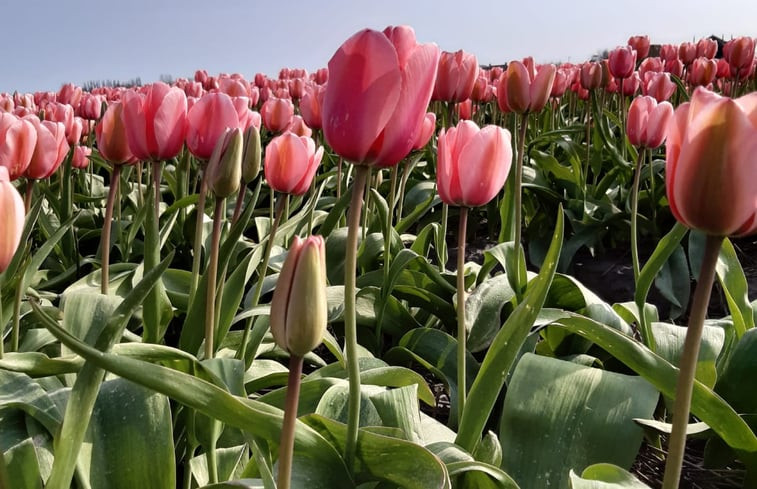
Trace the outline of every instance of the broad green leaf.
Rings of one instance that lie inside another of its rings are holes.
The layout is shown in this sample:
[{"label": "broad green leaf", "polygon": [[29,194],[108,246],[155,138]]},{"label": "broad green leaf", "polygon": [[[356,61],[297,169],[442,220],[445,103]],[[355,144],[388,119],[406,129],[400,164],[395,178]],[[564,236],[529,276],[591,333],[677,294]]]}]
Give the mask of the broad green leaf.
[{"label": "broad green leaf", "polygon": [[[710,388],[714,387],[717,377],[716,361],[722,350],[725,339],[725,333],[722,328],[713,326],[704,326],[700,346],[695,378]],[[651,324],[657,347],[656,352],[673,365],[678,366],[687,331],[686,327],[665,323],[656,322]]]},{"label": "broad green leaf", "polygon": [[754,317],[748,297],[748,284],[734,247],[727,237],[722,243],[716,268],[716,272],[726,298],[729,310],[733,319],[736,330],[737,337],[741,338],[747,330],[754,327]]},{"label": "broad green leaf", "polygon": [[665,263],[655,279],[655,285],[660,292],[671,304],[670,318],[674,319],[680,316],[688,308],[691,287],[690,272],[683,247],[679,244]]},{"label": "broad green leaf", "polygon": [[[2,450],[3,446],[0,446],[0,455],[4,457],[8,473],[8,480],[13,482],[12,489],[42,489],[42,478],[40,474],[39,466],[36,452],[34,442],[31,438],[27,438],[22,441],[7,449],[3,455]],[[10,489],[12,486],[6,486]]]},{"label": "broad green leaf", "polygon": [[745,333],[735,346],[723,370],[722,374],[718,380],[714,390],[738,412],[753,414],[757,413],[757,391],[750,386],[748,379],[753,379],[757,372],[757,331],[753,327]]},{"label": "broad green leaf", "polygon": [[471,352],[478,352],[489,346],[502,325],[501,312],[515,296],[514,292],[506,275],[499,275],[481,282],[467,297],[465,303],[465,315],[466,327],[469,332],[467,340],[467,349]]},{"label": "broad green leaf", "polygon": [[524,489],[567,488],[570,469],[580,470],[594,463],[608,462],[630,468],[642,442],[643,430],[633,422],[633,418],[652,416],[659,397],[658,392],[644,379],[606,371],[546,357],[526,353],[518,363],[510,383],[504,405],[500,429],[500,440],[503,445],[503,467]]},{"label": "broad green leaf", "polygon": [[[221,480],[238,479],[242,475],[241,473],[247,457],[248,448],[244,445],[235,447],[221,448],[217,449],[218,479]],[[194,478],[198,485],[205,487],[209,480],[207,464],[207,452],[193,458],[189,463]]]},{"label": "broad green leaf", "polygon": [[572,469],[570,472],[570,487],[573,489],[651,489],[647,485],[638,480],[635,476],[618,466],[606,463],[601,463],[590,466],[585,469],[580,477],[575,474]]},{"label": "broad green leaf", "polygon": [[482,436],[484,429],[506,377],[518,355],[543,304],[554,276],[563,239],[563,213],[561,207],[558,212],[557,223],[550,247],[538,276],[531,284],[524,299],[509,317],[494,339],[468,394],[468,398],[459,429],[456,443],[466,450],[474,451]]}]

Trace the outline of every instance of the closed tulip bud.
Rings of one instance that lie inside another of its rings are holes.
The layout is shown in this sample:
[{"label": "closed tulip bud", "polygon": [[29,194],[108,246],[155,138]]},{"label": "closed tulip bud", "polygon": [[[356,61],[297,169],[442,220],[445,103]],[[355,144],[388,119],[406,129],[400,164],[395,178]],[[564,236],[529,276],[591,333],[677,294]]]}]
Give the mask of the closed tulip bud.
[{"label": "closed tulip bud", "polygon": [[303,119],[308,126],[314,129],[322,129],[322,107],[325,91],[325,87],[318,85],[308,85],[305,89],[303,96],[300,101],[299,107]]},{"label": "closed tulip bud", "polygon": [[92,150],[88,146],[77,145],[74,149],[73,156],[71,162],[72,168],[82,169],[86,168],[90,162],[89,158],[91,154]]},{"label": "closed tulip bud", "polygon": [[567,71],[563,69],[558,69],[556,72],[555,77],[550,95],[550,97],[559,98],[563,96],[568,87],[569,81],[569,75]]},{"label": "closed tulip bud", "polygon": [[642,96],[634,99],[629,107],[627,124],[626,125],[626,133],[631,143],[637,147],[656,148],[662,145],[667,131],[668,126],[673,116],[673,108],[671,104],[667,102],[662,102],[658,104],[654,98],[647,96]]},{"label": "closed tulip bud", "polygon": [[610,52],[608,58],[609,70],[613,77],[621,79],[629,78],[634,71],[636,62],[637,53],[629,46],[622,47],[619,47]]},{"label": "closed tulip bud", "polygon": [[475,55],[460,50],[456,52],[442,52],[440,57],[436,81],[432,96],[432,100],[437,100],[451,102],[461,102],[470,98],[478,71],[478,63]]},{"label": "closed tulip bud", "polygon": [[254,180],[258,175],[260,170],[262,157],[260,132],[258,128],[253,125],[244,131],[244,148],[242,160],[242,181],[246,184]]},{"label": "closed tulip bud", "polygon": [[706,86],[713,82],[717,74],[717,63],[715,60],[702,57],[694,60],[688,73],[688,81],[693,86]]},{"label": "closed tulip bud", "polygon": [[692,63],[697,56],[697,52],[696,45],[691,42],[685,42],[680,44],[678,52],[678,57],[686,67],[687,66]]},{"label": "closed tulip bud", "polygon": [[696,47],[697,57],[704,57],[710,59],[714,58],[717,53],[718,48],[718,44],[716,40],[707,38],[703,38],[698,41]]},{"label": "closed tulip bud", "polygon": [[645,75],[642,85],[642,91],[643,95],[648,95],[654,98],[659,102],[665,101],[669,99],[675,91],[677,86],[671,79],[669,73],[660,73],[648,72]]},{"label": "closed tulip bud", "polygon": [[424,120],[421,132],[418,133],[418,137],[413,145],[413,149],[416,150],[420,149],[426,146],[430,140],[435,130],[436,122],[436,114],[432,112],[427,112]]},{"label": "closed tulip bud", "polygon": [[265,175],[269,185],[276,191],[297,195],[302,195],[309,189],[323,154],[323,147],[319,147],[316,152],[315,142],[310,137],[300,137],[288,131],[281,135],[272,139],[266,148],[264,166]]},{"label": "closed tulip bud", "polygon": [[580,83],[581,87],[587,90],[592,90],[600,87],[602,80],[602,65],[597,62],[587,62],[582,64],[580,70]]},{"label": "closed tulip bud", "polygon": [[678,59],[678,52],[679,48],[677,46],[670,44],[665,44],[660,47],[660,58],[665,62]]},{"label": "closed tulip bud", "polygon": [[748,37],[740,37],[731,40],[726,43],[723,48],[723,57],[729,62],[731,69],[731,76],[735,78],[744,78],[750,74],[753,63],[754,65],[755,49],[755,39]]},{"label": "closed tulip bud", "polygon": [[177,156],[183,145],[187,130],[187,101],[186,94],[180,89],[176,87],[169,87],[166,83],[158,82],[145,87],[139,92],[131,90],[125,92],[122,98],[124,107],[122,115],[126,129],[130,150],[135,157],[142,160],[165,160]]},{"label": "closed tulip bud", "polygon": [[223,136],[227,128],[233,128],[240,127],[239,112],[235,104],[229,96],[223,93],[207,93],[192,105],[187,114],[187,122],[186,143],[190,152],[197,157],[204,160],[209,159],[219,138]]},{"label": "closed tulip bud", "polygon": [[114,164],[121,164],[126,163],[134,158],[130,150],[127,138],[125,125],[122,116],[123,106],[121,102],[114,102],[109,105],[102,118],[97,125],[95,131],[96,135],[97,147],[104,159]]},{"label": "closed tulip bud", "polygon": [[664,71],[679,78],[681,78],[683,71],[684,66],[680,59],[673,59],[665,62]]},{"label": "closed tulip bud", "polygon": [[303,118],[299,115],[294,115],[290,124],[285,130],[295,134],[299,136],[311,137],[313,132],[311,128],[304,122]]},{"label": "closed tulip bud", "polygon": [[272,132],[282,132],[291,124],[294,114],[294,106],[291,100],[287,98],[272,97],[265,101],[262,106],[260,111],[264,127]]},{"label": "closed tulip bud", "polygon": [[503,104],[513,112],[520,114],[540,111],[545,105],[550,95],[556,72],[556,67],[550,64],[541,66],[535,74],[532,65],[530,70],[525,64],[519,61],[512,61],[497,86],[497,97],[504,97]]},{"label": "closed tulip bud", "polygon": [[633,36],[628,40],[628,44],[632,49],[636,51],[637,55],[637,59],[643,59],[647,57],[649,53],[650,49],[650,40],[648,36],[644,35],[643,36]]},{"label": "closed tulip bud", "polygon": [[651,72],[662,72],[664,67],[662,59],[658,57],[651,57],[645,59],[641,62],[638,70],[640,78],[643,80],[646,73]]},{"label": "closed tulip bud", "polygon": [[448,130],[442,130],[438,138],[438,158],[437,187],[441,200],[450,205],[474,207],[486,204],[502,189],[510,167],[512,158],[511,137],[509,131],[498,126],[490,125],[481,129],[473,122],[464,120]]},{"label": "closed tulip bud", "polygon": [[41,121],[35,116],[29,116],[28,120],[34,125],[37,132],[37,140],[32,158],[29,165],[26,170],[25,175],[30,178],[37,179],[46,179],[56,171],[66,156],[70,147],[66,139],[64,126],[60,123],[48,121]]},{"label": "closed tulip bud", "polygon": [[271,332],[277,345],[296,357],[302,357],[321,343],[327,324],[327,314],[325,245],[322,236],[311,236],[304,240],[297,235],[293,241],[283,265],[273,295],[270,312],[270,324]]},{"label": "closed tulip bud", "polygon": [[0,213],[2,213],[2,218],[0,218],[0,273],[6,270],[18,247],[23,229],[25,216],[25,209],[23,201],[19,193],[10,181],[8,170],[5,166],[0,166]]},{"label": "closed tulip bud", "polygon": [[671,210],[676,219],[691,228],[700,230],[712,236],[742,236],[757,233],[757,158],[757,93],[751,93],[737,99],[722,97],[699,86],[694,92],[690,102],[682,104],[676,110],[667,135],[666,174],[666,188]]},{"label": "closed tulip bud", "polygon": [[22,119],[11,113],[0,113],[0,165],[6,168],[9,174],[10,179],[14,180],[23,175],[30,163],[36,146],[37,138],[37,132],[33,124],[27,120]]},{"label": "closed tulip bud", "polygon": [[209,186],[217,197],[225,198],[238,191],[241,178],[242,178],[242,165],[243,143],[242,131],[239,127],[232,129],[228,129],[222,138],[219,138],[208,165],[208,178]]}]

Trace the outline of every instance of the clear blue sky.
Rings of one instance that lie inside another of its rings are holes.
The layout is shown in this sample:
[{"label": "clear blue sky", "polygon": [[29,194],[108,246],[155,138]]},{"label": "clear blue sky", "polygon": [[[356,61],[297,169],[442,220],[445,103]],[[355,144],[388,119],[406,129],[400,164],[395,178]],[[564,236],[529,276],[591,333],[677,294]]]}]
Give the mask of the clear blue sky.
[{"label": "clear blue sky", "polygon": [[600,50],[623,44],[631,34],[648,34],[654,43],[676,43],[713,34],[729,37],[743,35],[757,36],[757,0],[646,0],[624,1],[554,0],[325,0],[317,1],[199,0],[139,0],[118,2],[110,0],[4,0],[3,5],[3,53],[0,71],[0,92],[57,90],[63,82],[83,83],[90,80],[140,78],[145,83],[159,79],[161,74],[191,77],[195,69],[204,68],[211,72],[240,72],[251,78],[257,71],[276,76],[280,67],[302,67],[311,71],[326,64],[337,47],[349,36],[363,27],[381,29],[388,25],[411,24],[421,42],[435,42],[444,50],[464,49],[475,54],[481,64],[500,63],[530,55],[538,61],[583,61]]}]

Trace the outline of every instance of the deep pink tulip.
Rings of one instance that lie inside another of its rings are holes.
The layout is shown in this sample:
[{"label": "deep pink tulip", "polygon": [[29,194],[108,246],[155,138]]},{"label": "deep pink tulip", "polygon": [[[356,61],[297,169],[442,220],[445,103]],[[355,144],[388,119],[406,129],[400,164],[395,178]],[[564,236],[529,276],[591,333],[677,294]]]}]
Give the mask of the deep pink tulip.
[{"label": "deep pink tulip", "polygon": [[475,80],[470,99],[478,103],[486,103],[491,102],[494,98],[494,92],[493,87],[490,83],[488,77],[484,74],[480,74]]},{"label": "deep pink tulip", "polygon": [[749,76],[755,61],[755,39],[748,37],[740,37],[731,40],[726,43],[723,48],[723,57],[728,61],[731,68],[731,77],[742,79]]},{"label": "deep pink tulip", "polygon": [[[623,95],[628,96],[628,97],[632,96],[639,90],[641,81],[638,72],[634,72],[629,78],[624,79],[622,85]],[[619,79],[618,82],[618,86],[620,86]]]},{"label": "deep pink tulip", "polygon": [[682,61],[679,59],[673,59],[665,62],[664,71],[676,77],[681,78],[683,73],[684,66]]},{"label": "deep pink tulip", "polygon": [[587,62],[582,64],[580,70],[580,85],[583,89],[592,90],[600,87],[602,80],[602,65],[597,62]]},{"label": "deep pink tulip", "polygon": [[550,97],[559,98],[563,96],[569,85],[570,78],[570,74],[564,69],[558,68],[555,74],[555,77],[550,94]]},{"label": "deep pink tulip", "polygon": [[323,67],[318,69],[313,75],[313,80],[316,84],[320,85],[324,85],[327,83],[329,75],[328,68]]},{"label": "deep pink tulip", "polygon": [[678,56],[684,65],[687,66],[691,64],[697,56],[697,49],[695,44],[691,42],[684,42],[679,45]]},{"label": "deep pink tulip", "polygon": [[531,60],[531,70],[524,63],[517,61],[512,61],[508,66],[507,70],[497,85],[497,95],[500,108],[505,112],[509,111],[521,114],[532,112],[537,112],[544,108],[551,92],[556,73],[556,67],[551,64],[541,66],[536,74]]},{"label": "deep pink tulip", "polygon": [[608,57],[609,69],[612,76],[619,79],[629,78],[635,70],[637,53],[629,46],[623,46],[615,49],[610,52]]},{"label": "deep pink tulip", "polygon": [[638,60],[643,60],[648,56],[650,49],[650,40],[648,36],[644,35],[640,35],[638,36],[633,36],[628,39],[628,44],[632,49],[636,51]]},{"label": "deep pink tulip", "polygon": [[34,125],[37,132],[37,140],[31,161],[25,172],[26,177],[34,179],[46,179],[56,171],[68,153],[70,146],[66,139],[65,128],[62,123],[47,121],[41,121],[35,116],[29,116],[28,120]]},{"label": "deep pink tulip", "polygon": [[664,64],[661,58],[657,57],[648,57],[643,60],[640,64],[638,69],[639,77],[643,80],[646,73],[649,72],[662,72],[664,68]]},{"label": "deep pink tulip", "polygon": [[75,112],[78,108],[83,96],[82,88],[70,83],[63,85],[57,94],[56,98],[59,103],[71,105]]},{"label": "deep pink tulip", "polygon": [[34,126],[30,121],[22,119],[11,113],[0,113],[0,165],[7,169],[10,179],[14,180],[23,175],[29,165],[34,152],[37,140],[37,132]]},{"label": "deep pink tulip", "polygon": [[703,38],[697,42],[696,47],[697,57],[704,57],[710,59],[714,58],[717,52],[718,48],[718,44],[716,40],[707,38]]},{"label": "deep pink tulip", "polygon": [[491,124],[481,129],[472,121],[460,121],[456,127],[441,131],[438,138],[438,154],[437,187],[441,200],[450,205],[474,207],[486,204],[502,189],[510,167],[512,158],[511,138],[508,130]]},{"label": "deep pink tulip", "polygon": [[82,169],[86,168],[90,162],[90,157],[92,150],[87,146],[82,145],[78,145],[74,147],[73,156],[71,162],[72,168]]},{"label": "deep pink tulip", "polygon": [[460,50],[454,53],[443,51],[440,56],[436,80],[431,99],[455,103],[464,101],[470,98],[478,71],[478,63],[475,55]]},{"label": "deep pink tulip", "polygon": [[223,93],[207,93],[194,103],[187,113],[187,122],[186,143],[190,153],[203,160],[208,160],[211,156],[216,143],[228,128],[239,128],[239,118],[237,109],[231,98]]},{"label": "deep pink tulip", "polygon": [[64,126],[68,140],[69,135],[76,132],[76,128],[74,126],[74,118],[75,116],[73,108],[69,105],[56,102],[49,102],[44,105],[44,119],[55,122],[61,122]]},{"label": "deep pink tulip", "polygon": [[283,98],[271,97],[261,107],[260,112],[264,127],[270,131],[276,133],[284,131],[292,122],[294,114],[294,106],[291,100],[287,98]]},{"label": "deep pink tulip", "polygon": [[323,153],[323,147],[316,148],[315,143],[310,137],[300,137],[290,132],[286,132],[274,138],[268,144],[265,151],[264,172],[269,185],[276,191],[296,195],[302,195],[310,188],[314,176],[321,161]]},{"label": "deep pink tulip", "polygon": [[665,62],[672,60],[676,60],[680,57],[678,55],[679,47],[675,45],[669,44],[663,44],[660,48],[660,58]]},{"label": "deep pink tulip", "polygon": [[703,57],[701,57],[694,60],[692,63],[688,73],[688,81],[693,86],[707,86],[713,82],[717,74],[717,61]]},{"label": "deep pink tulip", "polygon": [[88,93],[84,93],[81,100],[78,110],[75,114],[83,118],[94,121],[99,119],[102,111],[102,104],[106,102],[106,98],[104,95],[100,95]]},{"label": "deep pink tulip", "polygon": [[675,83],[670,79],[670,74],[666,73],[661,73],[647,72],[642,83],[642,91],[643,95],[647,95],[652,97],[659,102],[665,101],[669,99],[675,91],[677,87]]},{"label": "deep pink tulip", "polygon": [[757,93],[752,93],[737,99],[722,97],[699,86],[694,92],[690,102],[683,104],[677,108],[667,136],[666,177],[667,194],[673,216],[687,226],[717,236],[741,236],[757,233],[757,158]]},{"label": "deep pink tulip", "polygon": [[471,99],[468,99],[464,101],[454,105],[455,109],[458,116],[459,120],[471,120],[473,115],[477,110],[477,106],[474,106]]},{"label": "deep pink tulip", "polygon": [[304,79],[297,77],[289,80],[288,86],[288,90],[293,100],[297,101],[303,97],[304,91],[306,83]]},{"label": "deep pink tulip", "polygon": [[299,106],[302,117],[307,125],[314,129],[322,129],[322,106],[325,93],[325,87],[315,84],[311,84],[306,87],[302,98],[301,98]]},{"label": "deep pink tulip", "polygon": [[104,159],[115,165],[122,164],[132,161],[134,157],[130,149],[128,142],[125,124],[122,116],[123,110],[123,106],[122,102],[113,102],[108,107],[103,116],[97,125],[95,131],[98,150]]},{"label": "deep pink tulip", "polygon": [[24,225],[25,217],[25,208],[24,203],[19,193],[11,182],[7,168],[0,165],[0,217],[0,251],[0,273],[5,271],[10,263],[19,245]]},{"label": "deep pink tulip", "polygon": [[328,63],[329,77],[322,109],[323,130],[326,139],[334,151],[352,163],[386,167],[396,165],[409,153],[421,129],[436,78],[440,50],[435,44],[418,44],[412,27],[387,27],[383,32],[365,29],[355,34],[343,43]]},{"label": "deep pink tulip", "polygon": [[414,144],[412,149],[415,150],[421,149],[427,145],[435,131],[436,127],[436,114],[432,112],[427,112],[424,118],[422,129],[418,134],[418,136]]},{"label": "deep pink tulip", "polygon": [[181,149],[185,138],[187,127],[187,103],[186,94],[180,89],[176,87],[169,87],[166,83],[158,82],[147,86],[143,93],[132,91],[125,92],[123,96],[123,117],[130,150],[135,157],[141,160],[166,160],[177,156]]},{"label": "deep pink tulip", "polygon": [[641,96],[634,99],[629,107],[626,128],[626,133],[631,144],[637,147],[654,148],[661,146],[665,138],[669,124],[673,116],[673,106],[668,102],[658,103],[654,98],[647,96]]}]

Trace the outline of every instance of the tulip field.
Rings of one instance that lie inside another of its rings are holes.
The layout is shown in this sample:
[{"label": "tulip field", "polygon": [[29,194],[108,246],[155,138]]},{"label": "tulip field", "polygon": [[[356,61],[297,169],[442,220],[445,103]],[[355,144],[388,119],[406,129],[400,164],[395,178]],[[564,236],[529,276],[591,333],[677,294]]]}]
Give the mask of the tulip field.
[{"label": "tulip field", "polygon": [[[193,78],[137,86],[61,87],[56,92],[0,93],[0,489],[197,489],[201,488],[528,489],[757,488],[757,296],[754,289],[757,224],[757,86],[754,37],[658,45],[644,35],[580,64],[537,64],[530,58],[483,68],[473,52],[446,52],[401,26],[356,32],[315,72],[285,68],[277,76],[195,73]],[[623,275],[586,265],[619,256]]]}]

